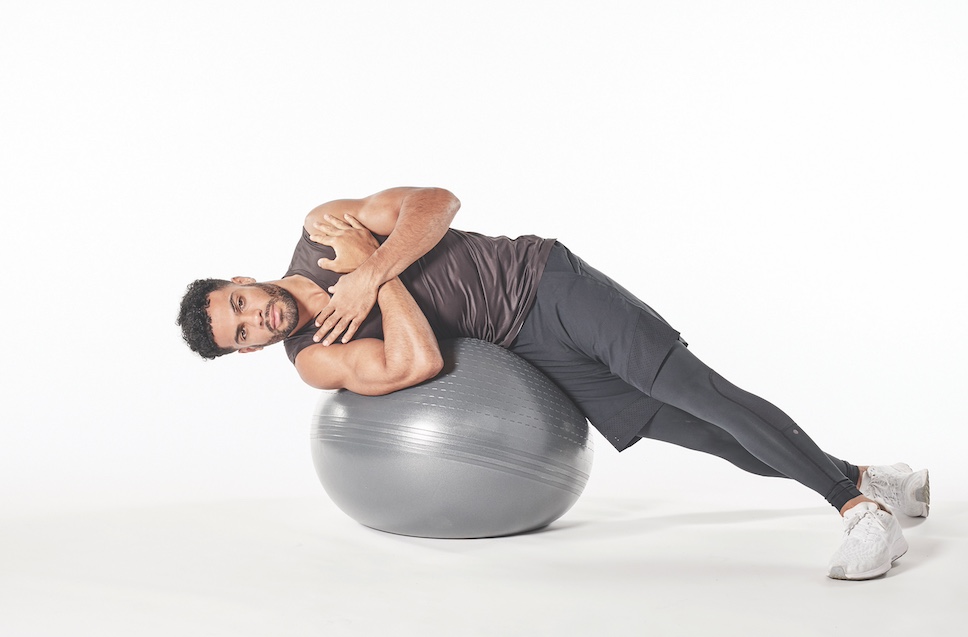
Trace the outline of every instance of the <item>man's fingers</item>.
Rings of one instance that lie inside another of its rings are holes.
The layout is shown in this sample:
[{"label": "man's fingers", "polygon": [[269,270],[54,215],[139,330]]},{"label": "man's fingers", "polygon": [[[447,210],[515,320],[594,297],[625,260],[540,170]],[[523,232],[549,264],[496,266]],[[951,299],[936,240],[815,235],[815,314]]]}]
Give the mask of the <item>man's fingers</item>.
[{"label": "man's fingers", "polygon": [[317,314],[314,320],[314,323],[317,328],[321,327],[326,319],[332,314],[335,308],[327,306]]},{"label": "man's fingers", "polygon": [[345,219],[350,226],[356,229],[365,229],[365,227],[360,223],[358,219],[348,213],[344,215]]},{"label": "man's fingers", "polygon": [[331,314],[322,321],[318,323],[320,329],[319,329],[318,333],[325,335],[332,330],[337,323],[339,319],[335,314]]},{"label": "man's fingers", "polygon": [[350,324],[343,336],[341,340],[342,343],[348,343],[353,337],[357,331],[360,323],[354,320]]},{"label": "man's fingers", "polygon": [[336,313],[333,313],[324,320],[317,319],[316,326],[319,328],[314,336],[314,341],[328,345],[339,340],[343,343],[349,342],[355,335],[359,328],[361,322],[355,319],[344,316],[337,317]]},{"label": "man's fingers", "polygon": [[331,332],[327,335],[323,341],[323,345],[328,345],[336,341],[346,330],[347,326],[347,322],[345,318],[340,318]]},{"label": "man's fingers", "polygon": [[335,322],[331,317],[323,322],[317,331],[313,338],[314,341],[321,342],[325,345],[328,345],[341,332],[333,332],[333,326]]},{"label": "man's fingers", "polygon": [[335,341],[347,328],[351,320],[341,314],[338,308],[334,307],[332,303],[319,316],[316,321],[316,326],[319,328],[314,336],[314,341],[318,342],[322,341],[325,346]]},{"label": "man's fingers", "polygon": [[351,271],[345,264],[345,259],[343,259],[337,254],[335,258],[333,259],[322,258],[318,259],[317,264],[320,268],[339,273],[346,273]]},{"label": "man's fingers", "polygon": [[318,329],[317,330],[313,337],[313,342],[319,342],[323,340],[329,331],[326,327],[321,325],[317,324]]},{"label": "man's fingers", "polygon": [[331,224],[327,222],[323,221],[314,221],[313,225],[320,233],[329,234],[334,232],[338,229]]},{"label": "man's fingers", "polygon": [[332,216],[327,214],[328,215],[324,215],[324,219],[331,225],[336,228],[341,230],[345,230],[351,227],[348,223],[341,219]]}]

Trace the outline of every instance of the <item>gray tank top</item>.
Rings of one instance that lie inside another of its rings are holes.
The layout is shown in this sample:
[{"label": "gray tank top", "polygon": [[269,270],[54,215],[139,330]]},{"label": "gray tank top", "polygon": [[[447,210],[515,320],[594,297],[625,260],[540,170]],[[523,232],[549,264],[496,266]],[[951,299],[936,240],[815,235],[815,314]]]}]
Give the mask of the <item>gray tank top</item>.
[{"label": "gray tank top", "polygon": [[[473,337],[507,347],[513,342],[534,302],[538,283],[555,240],[528,235],[512,239],[450,229],[436,246],[399,276],[425,315],[438,338]],[[285,276],[299,275],[307,277],[325,290],[336,283],[341,275],[321,268],[317,264],[318,258],[334,258],[333,248],[313,243],[304,228]],[[284,341],[287,354],[293,363],[301,350],[313,343],[314,323],[310,323]],[[377,304],[360,327],[354,338],[383,338],[382,318]],[[382,244],[386,237],[377,237]]]}]

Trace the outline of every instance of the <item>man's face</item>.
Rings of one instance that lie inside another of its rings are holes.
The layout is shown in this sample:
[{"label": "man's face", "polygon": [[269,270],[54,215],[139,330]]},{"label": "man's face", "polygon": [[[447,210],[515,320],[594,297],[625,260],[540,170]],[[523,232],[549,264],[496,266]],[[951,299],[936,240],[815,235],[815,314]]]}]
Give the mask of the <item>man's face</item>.
[{"label": "man's face", "polygon": [[245,352],[254,351],[281,341],[294,330],[298,322],[298,311],[295,299],[288,291],[277,285],[266,283],[233,284],[210,293],[208,312],[211,318],[214,340],[219,347],[233,349]]}]

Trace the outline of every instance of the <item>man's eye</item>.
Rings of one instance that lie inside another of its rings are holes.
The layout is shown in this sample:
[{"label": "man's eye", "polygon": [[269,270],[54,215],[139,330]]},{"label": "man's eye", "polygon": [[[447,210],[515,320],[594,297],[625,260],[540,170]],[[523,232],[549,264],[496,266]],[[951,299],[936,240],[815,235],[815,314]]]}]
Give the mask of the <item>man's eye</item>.
[{"label": "man's eye", "polygon": [[243,298],[239,296],[238,301],[238,306],[240,310],[243,308],[244,302]]},{"label": "man's eye", "polygon": [[242,329],[240,332],[240,337],[243,342],[246,338],[246,330],[247,329],[243,328]]}]

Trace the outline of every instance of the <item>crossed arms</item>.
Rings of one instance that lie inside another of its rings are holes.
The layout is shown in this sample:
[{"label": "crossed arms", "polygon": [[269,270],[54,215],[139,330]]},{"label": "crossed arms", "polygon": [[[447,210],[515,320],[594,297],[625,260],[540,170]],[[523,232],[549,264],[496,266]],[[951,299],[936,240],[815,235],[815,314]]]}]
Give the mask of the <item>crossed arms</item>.
[{"label": "crossed arms", "polygon": [[[345,388],[361,394],[379,395],[417,384],[438,374],[443,365],[436,339],[422,312],[397,276],[439,242],[461,204],[449,191],[435,188],[393,188],[362,199],[333,201],[317,207],[307,215],[304,226],[313,241],[333,247],[337,258],[330,260],[320,259],[320,267],[345,274],[327,291],[333,296],[316,319],[318,343],[302,350],[296,358],[296,368],[303,380],[312,386],[326,389]],[[351,339],[375,303],[379,304],[383,318],[384,339]],[[386,241],[379,246],[371,234],[387,235]]]}]

